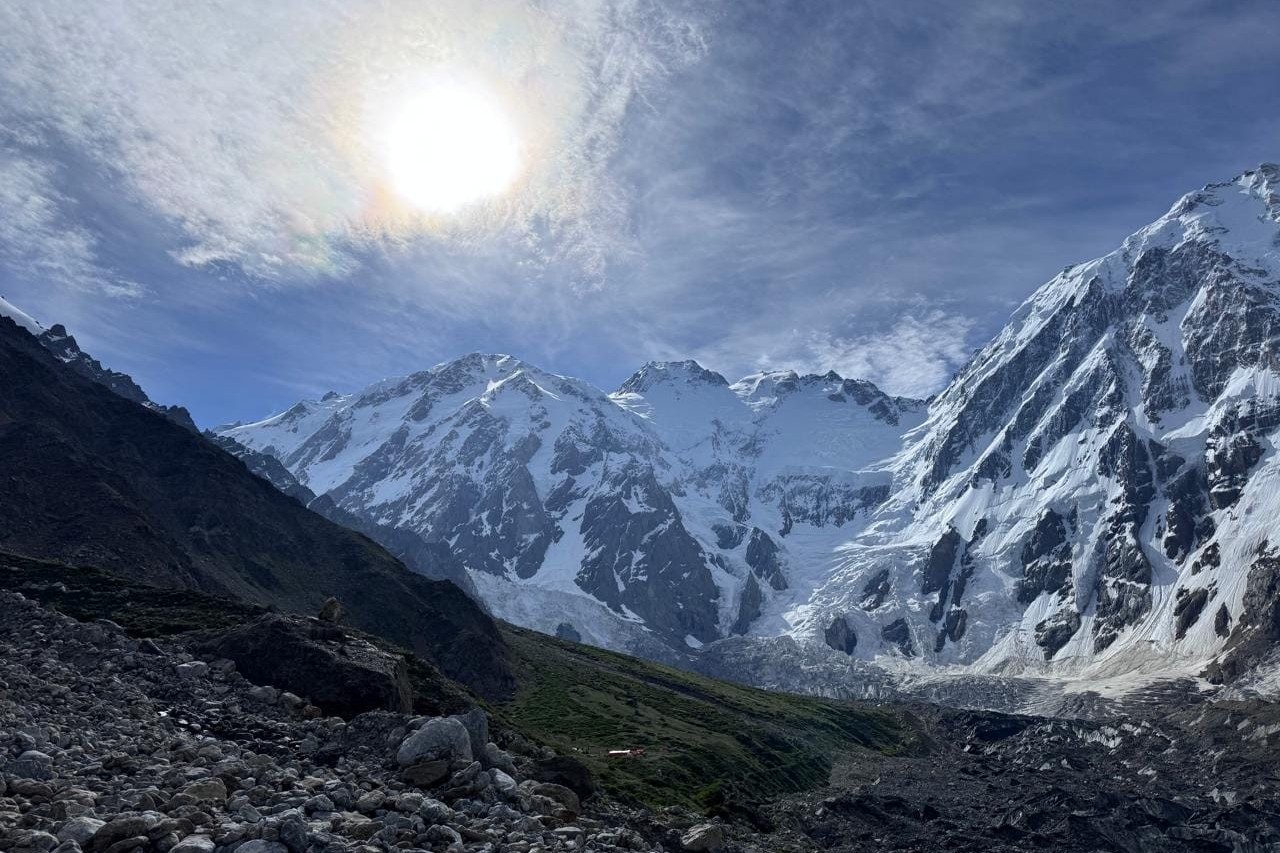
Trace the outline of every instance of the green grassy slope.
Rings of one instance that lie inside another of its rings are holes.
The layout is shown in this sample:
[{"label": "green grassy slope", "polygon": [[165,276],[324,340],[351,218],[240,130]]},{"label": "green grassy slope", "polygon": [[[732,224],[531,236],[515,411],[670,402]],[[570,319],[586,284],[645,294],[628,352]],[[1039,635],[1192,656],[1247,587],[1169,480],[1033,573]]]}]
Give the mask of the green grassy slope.
[{"label": "green grassy slope", "polygon": [[[893,753],[910,750],[915,742],[910,726],[893,713],[863,705],[765,691],[714,680],[653,663],[507,626],[507,640],[515,654],[521,687],[514,699],[495,708],[513,727],[587,764],[612,794],[651,805],[678,805],[716,811],[776,794],[814,788],[826,782],[834,757],[864,750]],[[643,758],[609,759],[608,749],[643,747],[647,753]]]}]

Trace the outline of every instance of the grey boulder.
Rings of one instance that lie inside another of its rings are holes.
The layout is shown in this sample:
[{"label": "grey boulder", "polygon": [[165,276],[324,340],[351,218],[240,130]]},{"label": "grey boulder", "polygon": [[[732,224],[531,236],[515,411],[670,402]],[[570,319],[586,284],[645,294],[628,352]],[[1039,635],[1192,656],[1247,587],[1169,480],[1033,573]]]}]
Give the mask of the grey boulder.
[{"label": "grey boulder", "polygon": [[105,821],[86,816],[70,818],[57,832],[58,841],[73,841],[82,846],[91,838],[105,825]]},{"label": "grey boulder", "polygon": [[400,766],[406,767],[434,760],[457,760],[471,762],[472,756],[470,736],[466,728],[459,720],[452,718],[433,718],[403,740],[397,752],[396,761]]}]

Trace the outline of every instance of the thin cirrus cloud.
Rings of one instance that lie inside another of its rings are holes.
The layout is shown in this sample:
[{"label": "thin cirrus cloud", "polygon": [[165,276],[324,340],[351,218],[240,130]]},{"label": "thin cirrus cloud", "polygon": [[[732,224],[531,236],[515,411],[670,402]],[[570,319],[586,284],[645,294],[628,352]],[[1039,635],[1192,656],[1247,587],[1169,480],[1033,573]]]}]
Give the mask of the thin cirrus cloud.
[{"label": "thin cirrus cloud", "polygon": [[[100,264],[97,258],[98,238],[94,233],[76,222],[70,210],[75,204],[58,189],[56,164],[43,159],[25,155],[15,148],[0,146],[0,263],[50,285],[77,289],[90,287],[110,296],[123,297],[140,295],[144,289]],[[0,128],[0,139],[14,135]],[[24,140],[29,147],[35,140]]]},{"label": "thin cirrus cloud", "polygon": [[[177,231],[180,240],[166,248],[177,263],[198,268],[231,263],[254,280],[277,283],[349,276],[366,252],[392,250],[418,239],[445,241],[452,246],[500,243],[546,262],[570,260],[588,284],[602,275],[614,257],[629,252],[624,193],[605,168],[630,101],[702,49],[696,28],[654,4],[625,0],[528,3],[517,0],[440,0],[430,3],[321,0],[176,4],[146,0],[106,0],[97,4],[52,0],[38,4],[0,4],[0,127],[22,128],[72,151],[80,168],[107,174],[115,189]],[[520,125],[525,163],[519,191],[479,214],[448,222],[425,221],[390,198],[378,159],[378,125],[389,105],[411,93],[419,76],[455,66],[497,93]],[[43,171],[44,146],[6,139],[5,196],[34,191],[45,209],[32,224],[29,211],[0,210],[35,271],[61,263],[65,277],[101,281],[90,236],[78,247],[37,239],[75,212]]]},{"label": "thin cirrus cloud", "polygon": [[830,368],[845,376],[866,377],[891,394],[912,395],[941,388],[949,381],[958,365],[963,364],[972,352],[969,341],[976,322],[972,318],[926,309],[918,315],[902,315],[886,330],[844,338],[827,334],[815,336],[805,346],[810,364]]}]

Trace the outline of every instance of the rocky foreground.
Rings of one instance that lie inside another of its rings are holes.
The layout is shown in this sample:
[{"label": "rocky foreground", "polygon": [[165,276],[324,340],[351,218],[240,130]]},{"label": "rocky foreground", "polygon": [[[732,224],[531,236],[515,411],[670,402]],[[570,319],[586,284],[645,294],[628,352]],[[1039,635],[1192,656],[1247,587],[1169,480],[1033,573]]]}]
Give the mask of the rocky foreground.
[{"label": "rocky foreground", "polygon": [[0,602],[0,850],[23,853],[376,853],[392,850],[537,852],[583,850],[659,851],[663,846],[618,823],[583,813],[582,796],[591,794],[590,779],[564,779],[577,787],[525,778],[522,770],[547,754],[516,736],[505,751],[489,740],[486,714],[478,710],[452,717],[416,717],[377,710],[345,720],[329,717],[297,695],[245,680],[229,660],[197,661],[175,644],[133,640],[110,621],[83,623],[41,607],[19,594],[4,592]]},{"label": "rocky foreground", "polygon": [[[157,641],[132,638],[111,621],[79,622],[13,592],[0,592],[0,852],[23,853],[533,853],[540,851],[709,851],[779,853],[786,851],[1080,851],[1262,853],[1280,851],[1279,707],[1263,703],[1168,703],[1150,716],[1095,721],[1034,718],[916,706],[901,711],[920,734],[917,747],[897,756],[865,751],[838,756],[828,787],[741,810],[731,822],[706,821],[693,814],[621,805],[597,790],[584,766],[497,726],[481,710],[427,716],[382,710],[328,717],[313,701],[334,707],[304,651],[347,671],[350,701],[401,703],[394,670],[377,680],[383,660],[349,636],[331,658],[322,643],[291,645],[289,626],[310,626],[311,641],[337,630],[323,621],[267,616],[251,636],[271,638],[296,693],[249,680],[242,672],[271,672],[272,648],[247,646],[242,631]],[[240,667],[210,649],[238,656]],[[317,687],[304,699],[298,683]]]}]

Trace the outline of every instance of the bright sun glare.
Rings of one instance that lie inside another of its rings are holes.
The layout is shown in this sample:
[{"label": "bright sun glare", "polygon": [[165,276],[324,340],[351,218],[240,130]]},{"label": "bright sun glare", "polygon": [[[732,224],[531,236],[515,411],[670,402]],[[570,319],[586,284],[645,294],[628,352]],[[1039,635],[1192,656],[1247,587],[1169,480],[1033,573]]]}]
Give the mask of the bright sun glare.
[{"label": "bright sun glare", "polygon": [[502,194],[515,182],[521,168],[519,140],[514,126],[493,96],[481,88],[451,81],[436,83],[412,97],[395,114],[387,130],[385,156],[391,187],[407,202],[428,213],[449,214],[481,200]]}]

